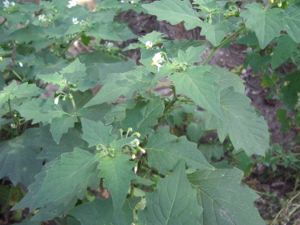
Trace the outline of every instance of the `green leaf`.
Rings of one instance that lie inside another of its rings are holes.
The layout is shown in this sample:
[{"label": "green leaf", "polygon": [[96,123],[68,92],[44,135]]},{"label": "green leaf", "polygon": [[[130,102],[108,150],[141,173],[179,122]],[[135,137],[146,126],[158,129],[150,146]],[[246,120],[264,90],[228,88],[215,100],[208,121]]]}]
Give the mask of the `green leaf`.
[{"label": "green leaf", "polygon": [[115,138],[112,134],[112,126],[107,126],[105,125],[100,121],[97,122],[83,118],[81,118],[82,129],[83,135],[82,133],[82,137],[89,145],[89,147],[95,146],[100,144],[108,146],[114,139]]},{"label": "green leaf", "polygon": [[[269,143],[270,139],[267,124],[263,117],[257,115],[253,108],[250,104],[250,101],[245,95],[235,92],[231,89],[223,90],[221,101],[222,106],[223,110],[223,118],[219,120],[213,116],[212,121],[218,130],[218,134],[221,141],[223,141],[227,134],[228,134],[231,141],[233,145],[236,150],[245,150],[249,155],[254,154],[259,154],[263,155],[269,147]],[[209,121],[206,122],[210,123]]]},{"label": "green leaf", "polygon": [[148,102],[139,102],[134,108],[126,110],[126,117],[122,122],[122,127],[127,130],[127,129],[131,127],[135,131],[139,132],[144,135],[150,132],[151,132],[152,128],[156,125],[159,118],[163,115],[164,109],[164,103],[161,99],[157,98],[153,98]]},{"label": "green leaf", "polygon": [[21,223],[15,223],[12,225],[40,225],[40,222],[36,222],[28,220],[24,220],[26,221],[22,221]]},{"label": "green leaf", "polygon": [[117,98],[121,96],[126,98],[126,97],[130,98],[136,90],[143,90],[143,86],[142,85],[145,81],[143,74],[144,73],[140,68],[138,69],[127,72],[119,74],[114,74],[110,76],[107,77],[104,81],[104,83],[100,90],[84,107],[88,107],[100,104],[107,103],[111,103],[116,102]]},{"label": "green leaf", "polygon": [[195,143],[190,142],[184,137],[179,138],[175,136],[170,134],[168,128],[164,128],[159,130],[149,138],[148,142],[146,146],[149,165],[154,168],[158,170],[159,172],[164,174],[171,170],[175,167],[178,162],[184,160],[188,167],[195,169],[211,169],[213,168],[207,161],[200,151]]},{"label": "green leaf", "polygon": [[230,31],[229,22],[223,19],[224,20],[216,23],[213,23],[203,22],[201,28],[201,34],[205,35],[206,39],[210,41],[214,46],[218,46]]},{"label": "green leaf", "polygon": [[73,209],[70,213],[70,215],[76,218],[83,225],[95,225],[95,221],[97,225],[108,225],[112,224],[117,225],[131,225],[133,219],[132,216],[132,212],[130,208],[129,209],[129,204],[127,201],[122,210],[122,214],[118,214],[117,216],[114,215],[114,211],[113,206],[111,199],[105,200],[95,199],[97,200],[80,205]]},{"label": "green leaf", "polygon": [[[284,27],[285,29],[291,38],[297,43],[299,43],[300,41],[300,7],[296,5],[292,5],[285,11],[284,18],[284,23],[283,21]],[[280,19],[282,19],[281,17]]]},{"label": "green leaf", "polygon": [[50,126],[50,131],[54,140],[58,145],[60,141],[63,134],[67,133],[69,129],[74,127],[74,126],[77,121],[77,117],[67,115],[59,118],[54,118],[51,123]]},{"label": "green leaf", "polygon": [[15,209],[28,208],[32,211],[36,209],[39,209],[38,213],[34,216],[34,220],[46,220],[51,219],[57,216],[60,216],[74,206],[77,200],[84,198],[88,187],[96,188],[100,181],[99,172],[97,169],[98,162],[96,157],[87,151],[79,149],[76,149],[72,152],[62,154],[60,158],[54,160],[47,164],[43,169],[36,177],[35,182],[28,187],[29,191],[21,201],[14,207]]},{"label": "green leaf", "polygon": [[81,135],[79,131],[77,129],[73,128],[74,129],[69,129],[68,133],[64,134],[61,139],[59,144],[56,143],[53,139],[53,137],[50,131],[50,126],[47,126],[40,128],[40,135],[39,139],[35,140],[35,141],[39,143],[40,148],[42,148],[41,152],[38,156],[38,158],[44,160],[48,162],[58,157],[62,154],[68,152],[72,152],[75,147],[86,148],[87,146],[85,142],[81,139]]},{"label": "green leaf", "polygon": [[295,73],[289,75],[285,77],[283,87],[281,87],[281,98],[283,101],[289,108],[294,109],[296,106],[298,102],[299,96],[298,98],[298,94],[300,91],[300,76],[299,72],[295,72]]},{"label": "green leaf", "polygon": [[173,25],[175,25],[183,21],[186,28],[187,30],[192,29],[196,27],[200,27],[201,26],[201,22],[197,13],[193,9],[191,3],[187,0],[162,0],[160,1],[156,1],[152,3],[148,4],[143,4],[142,7],[146,9],[148,13],[157,16],[159,20],[165,20],[169,22]]},{"label": "green leaf", "polygon": [[37,77],[45,82],[54,84],[59,85],[62,89],[68,85],[69,84],[75,85],[78,90],[83,91],[87,90],[95,86],[95,82],[88,76],[87,75],[86,68],[85,64],[81,63],[79,59],[78,58],[75,60],[67,65],[59,71],[53,73],[53,72],[45,74],[41,74],[37,75]]},{"label": "green leaf", "polygon": [[149,41],[155,45],[161,43],[163,39],[164,35],[165,34],[155,31],[150,32],[152,33],[147,33],[147,34],[138,38],[139,42],[143,43],[145,46]]},{"label": "green leaf", "polygon": [[132,91],[128,85],[124,85],[121,80],[116,82],[112,81],[110,82],[104,84],[104,85],[99,91],[85,106],[86,107],[88,107],[105,103],[112,103],[117,100],[117,98],[121,96],[121,95],[126,96],[132,94]]},{"label": "green leaf", "polygon": [[201,46],[196,46],[198,47],[192,46],[191,46],[184,51],[184,50],[179,49],[177,58],[176,58],[179,62],[183,63],[192,64],[200,61],[201,60],[201,56],[207,48],[207,46],[203,45]]},{"label": "green leaf", "polygon": [[297,49],[297,44],[287,35],[283,35],[277,40],[277,44],[273,51],[272,57],[271,60],[271,65],[273,69],[276,69],[277,68],[285,62],[291,57],[292,57],[295,52]]},{"label": "green leaf", "polygon": [[8,102],[9,98],[11,100],[18,99],[29,98],[40,95],[41,93],[41,89],[39,88],[34,84],[23,83],[21,84],[17,84],[17,82],[13,81],[0,92],[0,107],[4,104]]},{"label": "green leaf", "polygon": [[199,144],[199,149],[206,158],[207,160],[215,162],[216,161],[221,161],[222,157],[224,157],[224,146],[219,144],[201,144],[200,146]]},{"label": "green leaf", "polygon": [[34,176],[41,170],[42,166],[42,160],[36,158],[40,151],[39,140],[38,141],[39,133],[39,129],[28,129],[25,133],[20,136],[4,142],[0,143],[0,178],[7,177],[11,180],[14,185],[21,184],[28,186],[34,180]]},{"label": "green leaf", "polygon": [[258,198],[254,191],[250,190],[248,187],[241,185],[241,180],[243,176],[243,173],[237,169],[224,169],[220,170],[199,171],[188,176],[192,184],[196,186],[198,194],[198,200],[201,204],[203,208],[203,224],[208,225],[241,225],[239,224],[248,225],[264,225],[265,223],[260,217],[258,212],[254,205],[254,200]]},{"label": "green leaf", "polygon": [[86,71],[86,67],[85,64],[81,63],[79,59],[77,58],[76,60],[71,63],[66,67],[60,71],[60,75],[61,73],[65,79],[70,83],[76,85],[76,88],[81,91],[84,91],[89,89],[93,87],[94,86],[94,82],[88,78]]},{"label": "green leaf", "polygon": [[266,47],[273,39],[279,36],[281,31],[283,27],[282,17],[283,18],[282,10],[275,8],[264,9],[261,4],[253,3],[246,6],[247,10],[241,13],[241,15],[245,20],[246,27],[255,32],[259,42],[259,44],[262,49]]},{"label": "green leaf", "polygon": [[87,35],[102,39],[114,41],[125,41],[127,40],[136,38],[136,37],[128,27],[123,24],[116,23],[114,22],[115,23],[103,24],[95,24],[87,33]]},{"label": "green leaf", "polygon": [[154,193],[150,193],[146,194],[146,208],[139,215],[139,219],[141,219],[143,225],[172,225],[195,224],[202,224],[202,207],[198,204],[196,195],[196,191],[197,190],[193,189],[186,176],[185,171],[184,163],[180,163],[176,168],[175,171],[165,178],[158,182],[157,189]]},{"label": "green leaf", "polygon": [[217,76],[211,75],[206,73],[210,70],[210,67],[203,66],[205,67],[196,67],[186,71],[183,73],[178,73],[174,74],[171,78],[175,86],[177,94],[185,95],[193,100],[196,104],[200,106],[219,117],[222,117],[222,114],[220,104],[220,88],[217,83],[219,79]]},{"label": "green leaf", "polygon": [[130,157],[126,155],[120,154],[115,155],[117,156],[112,157],[108,157],[102,158],[99,166],[101,175],[104,179],[104,186],[108,189],[112,196],[113,206],[116,211],[120,210],[122,208],[129,190],[131,181],[135,176],[133,171],[134,163],[130,161]]},{"label": "green leaf", "polygon": [[51,99],[45,100],[40,98],[38,99],[32,99],[24,102],[22,105],[15,107],[16,109],[21,115],[23,117],[27,120],[32,120],[33,125],[34,124],[39,123],[41,122],[46,124],[51,122],[53,118],[59,118],[65,115],[69,115],[65,112],[64,112],[60,105],[55,105],[53,99]]},{"label": "green leaf", "polygon": [[59,87],[63,89],[64,88],[66,87],[67,83],[66,79],[63,76],[63,75],[57,72],[49,74],[37,74],[36,78],[40,79],[45,82],[48,83],[54,84],[59,86]]}]

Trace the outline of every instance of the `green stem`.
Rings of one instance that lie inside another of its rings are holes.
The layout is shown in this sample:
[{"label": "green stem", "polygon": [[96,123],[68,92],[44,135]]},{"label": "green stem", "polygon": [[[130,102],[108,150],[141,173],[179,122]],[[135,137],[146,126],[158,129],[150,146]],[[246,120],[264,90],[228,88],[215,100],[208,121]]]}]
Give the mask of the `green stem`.
[{"label": "green stem", "polygon": [[171,111],[173,106],[174,106],[178,99],[177,97],[176,90],[174,86],[171,86],[173,93],[173,97],[171,101],[166,105],[163,116],[160,119],[161,121],[164,120]]},{"label": "green stem", "polygon": [[18,135],[19,131],[19,122],[18,120],[14,115],[11,105],[11,101],[12,100],[8,99],[8,104],[10,117],[12,118],[13,122],[16,127],[17,128],[12,128],[15,130],[14,135]]},{"label": "green stem", "polygon": [[70,100],[74,111],[77,112],[77,108],[76,103],[72,94],[70,92],[69,94],[69,98]]},{"label": "green stem", "polygon": [[219,45],[213,48],[212,49],[207,57],[203,63],[203,64],[207,64],[210,63],[210,62],[217,51],[219,49],[223,47],[234,40],[235,39],[245,30],[245,27],[243,26],[241,27],[236,31],[230,35],[225,38]]},{"label": "green stem", "polygon": [[23,79],[15,70],[11,70],[14,75],[21,81],[23,81]]}]

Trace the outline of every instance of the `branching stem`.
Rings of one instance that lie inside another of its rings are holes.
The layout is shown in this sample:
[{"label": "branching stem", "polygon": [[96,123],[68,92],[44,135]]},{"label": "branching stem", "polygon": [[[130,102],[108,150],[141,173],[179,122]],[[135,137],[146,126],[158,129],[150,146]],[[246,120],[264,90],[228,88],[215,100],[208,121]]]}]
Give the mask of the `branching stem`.
[{"label": "branching stem", "polygon": [[207,64],[211,61],[215,54],[218,50],[219,49],[230,43],[240,35],[245,29],[244,25],[243,27],[242,25],[239,29],[227,37],[217,46],[212,48],[212,49],[207,57],[204,61],[203,64]]}]

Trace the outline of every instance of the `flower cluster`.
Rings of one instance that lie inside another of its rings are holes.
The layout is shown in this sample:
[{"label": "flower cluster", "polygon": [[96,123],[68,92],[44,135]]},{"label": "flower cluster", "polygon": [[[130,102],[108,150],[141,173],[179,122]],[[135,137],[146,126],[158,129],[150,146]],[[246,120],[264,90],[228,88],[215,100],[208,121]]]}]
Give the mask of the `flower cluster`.
[{"label": "flower cluster", "polygon": [[145,44],[146,49],[151,49],[153,46],[154,45],[152,41],[146,41]]},{"label": "flower cluster", "polygon": [[67,7],[70,8],[72,8],[78,5],[77,0],[69,0],[68,3]]},{"label": "flower cluster", "polygon": [[73,17],[72,19],[72,23],[75,25],[79,24],[81,22],[77,19],[79,18]]},{"label": "flower cluster", "polygon": [[83,20],[78,20],[78,18],[74,17],[72,18],[72,22],[75,26],[76,25],[80,24],[78,25],[84,25],[85,23],[85,21]]},{"label": "flower cluster", "polygon": [[4,8],[7,8],[15,6],[15,2],[11,1],[13,2],[11,2],[7,0],[3,1]]},{"label": "flower cluster", "polygon": [[46,22],[47,22],[47,18],[45,14],[42,14],[38,16],[38,20],[43,23]]},{"label": "flower cluster", "polygon": [[164,53],[163,52],[159,52],[155,54],[152,59],[152,65],[157,67],[158,71],[159,71],[163,64],[164,63],[166,62],[164,55]]},{"label": "flower cluster", "polygon": [[[134,4],[137,3],[133,0],[129,1],[130,4]],[[125,0],[120,0],[120,3],[125,3]]]},{"label": "flower cluster", "polygon": [[51,15],[41,14],[37,16],[37,18],[39,22],[39,23],[44,24],[48,24],[52,22],[53,20],[53,16]]}]

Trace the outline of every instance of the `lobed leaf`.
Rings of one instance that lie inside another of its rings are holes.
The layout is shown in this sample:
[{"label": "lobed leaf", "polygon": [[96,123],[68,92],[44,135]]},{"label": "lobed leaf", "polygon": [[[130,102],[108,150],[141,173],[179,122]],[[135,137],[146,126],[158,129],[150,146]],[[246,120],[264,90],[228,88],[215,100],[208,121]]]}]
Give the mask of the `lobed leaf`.
[{"label": "lobed leaf", "polygon": [[257,210],[254,205],[254,200],[258,197],[255,192],[240,183],[243,176],[242,172],[237,169],[219,169],[215,170],[198,171],[188,176],[190,181],[197,189],[198,200],[203,209],[203,224],[216,225],[241,225],[239,224],[248,225],[264,225],[265,223],[261,218]]},{"label": "lobed leaf", "polygon": [[61,215],[73,207],[78,199],[84,198],[88,187],[96,187],[99,183],[100,179],[99,176],[99,172],[97,169],[98,162],[96,157],[87,151],[79,149],[76,149],[72,152],[62,154],[60,158],[54,160],[47,164],[39,174],[35,178],[35,182],[30,185],[28,193],[25,196],[13,209],[29,208],[32,211],[36,209],[39,209],[38,213],[34,216],[34,219],[39,221],[48,220]]},{"label": "lobed leaf", "polygon": [[197,190],[193,189],[186,176],[185,171],[184,163],[180,163],[173,172],[165,178],[159,181],[156,192],[146,194],[146,208],[139,215],[139,219],[141,219],[141,224],[146,225],[171,225],[198,224],[202,224],[202,207],[198,204],[196,195],[196,191]]},{"label": "lobed leaf", "polygon": [[188,29],[192,29],[196,27],[200,27],[201,23],[201,19],[200,21],[198,14],[193,10],[191,3],[187,0],[161,0],[148,4],[143,4],[142,7],[146,9],[148,13],[157,16],[159,20],[165,20],[169,22],[173,25],[175,25],[181,22],[184,22],[185,27]]}]

